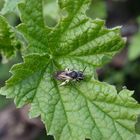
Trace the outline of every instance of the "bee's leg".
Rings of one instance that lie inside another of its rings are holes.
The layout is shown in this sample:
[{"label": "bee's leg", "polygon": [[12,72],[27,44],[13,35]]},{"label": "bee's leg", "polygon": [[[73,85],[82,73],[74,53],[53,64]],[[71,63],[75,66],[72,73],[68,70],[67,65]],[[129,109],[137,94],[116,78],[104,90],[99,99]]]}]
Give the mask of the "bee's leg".
[{"label": "bee's leg", "polygon": [[71,70],[68,68],[66,68],[65,71],[69,72]]},{"label": "bee's leg", "polygon": [[81,79],[76,79],[77,82],[81,81],[79,80]]},{"label": "bee's leg", "polygon": [[63,86],[67,84],[67,82],[68,84],[70,80],[68,79],[66,80],[59,85],[62,86]]}]

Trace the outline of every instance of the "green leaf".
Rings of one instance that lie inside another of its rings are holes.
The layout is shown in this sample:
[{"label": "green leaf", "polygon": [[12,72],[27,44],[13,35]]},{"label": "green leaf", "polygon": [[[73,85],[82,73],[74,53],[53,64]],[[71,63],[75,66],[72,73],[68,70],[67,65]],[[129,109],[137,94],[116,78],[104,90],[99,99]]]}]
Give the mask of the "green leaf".
[{"label": "green leaf", "polygon": [[[124,39],[121,38],[119,28],[109,29],[105,29],[103,21],[98,19],[92,20],[85,15],[85,13],[89,5],[89,0],[59,0],[59,6],[68,14],[62,16],[59,23],[54,28],[50,28],[45,25],[42,11],[42,0],[25,0],[25,3],[21,3],[19,7],[21,14],[22,23],[18,28],[20,32],[22,32],[28,41],[28,47],[27,56],[24,57],[24,63],[18,64],[11,69],[12,77],[7,81],[6,86],[1,89],[0,93],[8,98],[14,98],[17,107],[20,107],[26,104],[31,104],[30,116],[35,117],[40,116],[46,127],[48,134],[53,135],[56,140],[83,140],[87,138],[98,140],[115,140],[113,139],[122,140],[136,140],[140,139],[140,136],[135,133],[135,124],[137,116],[140,112],[140,105],[130,96],[134,93],[125,89],[118,93],[114,87],[105,83],[95,80],[96,75],[93,75],[96,68],[104,64],[124,46]],[[59,86],[61,82],[56,80],[54,73],[60,70],[64,70],[66,67],[80,71],[87,67],[85,73],[85,79],[79,83],[73,81],[64,86]]]},{"label": "green leaf", "polygon": [[86,138],[97,139],[113,139],[124,140],[130,138],[130,140],[139,138],[139,136],[135,134],[135,130],[134,125],[136,120],[136,116],[140,111],[140,107],[137,103],[131,96],[133,92],[126,90],[122,90],[118,95],[115,88],[105,83],[100,82],[96,80],[86,80],[80,83],[73,83],[70,85],[60,87],[56,80],[54,79],[53,74],[53,65],[49,61],[49,57],[46,55],[41,56],[37,55],[32,55],[25,57],[24,64],[18,64],[12,68],[13,77],[7,82],[7,86],[1,90],[1,94],[5,95],[9,98],[15,98],[15,102],[18,107],[22,106],[27,103],[31,103],[31,109],[30,116],[35,117],[41,115],[42,120],[45,124],[49,134],[53,134],[57,140],[83,140]]},{"label": "green leaf", "polygon": [[6,56],[6,58],[7,58],[11,57],[14,53],[16,48],[19,48],[19,42],[17,41],[15,33],[12,27],[11,27],[3,16],[0,16],[0,52]]},{"label": "green leaf", "polygon": [[134,60],[140,56],[140,47],[139,46],[140,42],[139,37],[140,39],[140,30],[132,39],[132,41],[129,48],[129,52],[128,55],[130,60]]},{"label": "green leaf", "polygon": [[15,102],[18,107],[22,106],[27,103],[31,103],[32,106],[30,114],[33,117],[39,116],[41,114],[42,119],[46,125],[49,134],[53,134],[56,139],[81,140],[85,138],[98,139],[127,139],[129,135],[129,139],[136,139],[137,136],[134,132],[134,125],[136,118],[136,114],[139,113],[139,106],[133,98],[131,98],[132,92],[125,90],[121,91],[118,95],[115,88],[105,83],[102,83],[96,80],[85,81],[61,87],[59,85],[55,80],[53,76],[53,65],[49,61],[49,57],[46,55],[41,56],[37,55],[31,55],[26,57],[25,58],[25,63],[17,65],[12,68],[13,77],[7,82],[7,87],[3,88],[0,92],[4,95],[11,98],[15,97]]},{"label": "green leaf", "polygon": [[[47,53],[54,59],[57,59],[60,63],[64,65],[63,67],[69,67],[72,63],[77,65],[76,63],[88,64],[92,66],[100,66],[106,63],[108,59],[112,58],[113,55],[120,49],[121,49],[124,44],[124,40],[120,36],[120,32],[119,28],[109,29],[104,28],[104,21],[98,19],[94,20],[94,21],[90,19],[84,14],[89,4],[88,0],[77,1],[73,2],[70,0],[66,2],[59,0],[60,7],[67,10],[70,14],[66,17],[62,18],[58,25],[54,28],[49,28],[44,25],[42,10],[42,5],[41,0],[34,2],[30,1],[25,4],[20,4],[19,7],[22,14],[21,15],[22,20],[24,23],[18,27],[19,29],[24,35],[27,39],[29,43],[29,52],[42,53],[42,54]],[[30,5],[33,5],[31,10]],[[74,69],[76,67],[70,66]],[[35,10],[37,12],[31,12]]]},{"label": "green leaf", "polygon": [[17,14],[18,16],[19,11],[18,13],[17,4],[22,0],[5,0],[4,6],[2,10],[1,9],[1,14],[6,15],[4,14],[12,13],[10,12]]}]

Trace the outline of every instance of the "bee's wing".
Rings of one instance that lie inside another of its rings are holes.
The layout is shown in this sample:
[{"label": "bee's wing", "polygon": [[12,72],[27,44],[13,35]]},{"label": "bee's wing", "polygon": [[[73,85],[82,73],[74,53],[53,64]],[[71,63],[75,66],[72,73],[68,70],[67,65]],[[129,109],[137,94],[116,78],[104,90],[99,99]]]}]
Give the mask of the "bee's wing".
[{"label": "bee's wing", "polygon": [[57,76],[59,76],[61,80],[71,80],[72,78],[68,76],[64,73],[62,73]]},{"label": "bee's wing", "polygon": [[71,80],[72,78],[66,75],[68,73],[64,71],[59,71],[58,73],[57,71],[56,78],[59,80]]}]

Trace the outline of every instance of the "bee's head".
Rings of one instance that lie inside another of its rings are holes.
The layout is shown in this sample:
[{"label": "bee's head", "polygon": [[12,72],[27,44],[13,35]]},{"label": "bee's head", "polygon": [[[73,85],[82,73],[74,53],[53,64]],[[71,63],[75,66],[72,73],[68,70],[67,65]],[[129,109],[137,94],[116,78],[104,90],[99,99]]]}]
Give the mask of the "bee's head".
[{"label": "bee's head", "polygon": [[83,80],[84,79],[84,75],[83,72],[80,71],[76,74],[78,74],[77,77],[79,80]]},{"label": "bee's head", "polygon": [[86,68],[86,66],[83,70],[83,71],[76,72],[78,73],[77,79],[79,80],[83,80],[84,78],[84,72]]}]

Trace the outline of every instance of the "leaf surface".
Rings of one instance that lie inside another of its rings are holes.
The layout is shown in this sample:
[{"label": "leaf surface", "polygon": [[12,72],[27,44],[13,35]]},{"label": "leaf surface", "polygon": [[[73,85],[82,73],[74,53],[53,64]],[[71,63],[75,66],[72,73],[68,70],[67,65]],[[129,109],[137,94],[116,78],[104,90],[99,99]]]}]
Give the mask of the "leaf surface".
[{"label": "leaf surface", "polygon": [[11,57],[14,53],[16,48],[20,48],[18,47],[20,46],[18,41],[17,41],[15,33],[12,27],[11,27],[3,16],[0,16],[0,52],[2,52],[7,58]]}]

